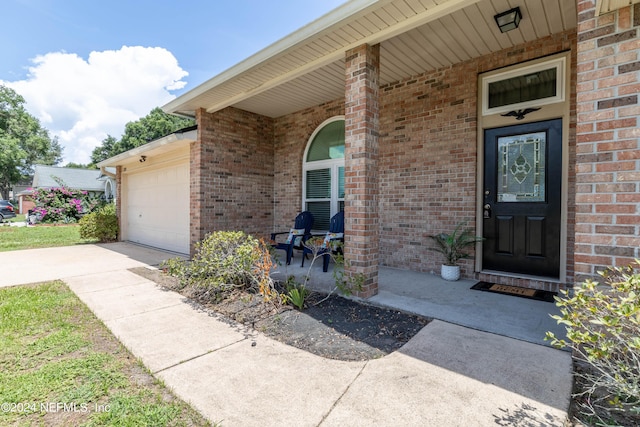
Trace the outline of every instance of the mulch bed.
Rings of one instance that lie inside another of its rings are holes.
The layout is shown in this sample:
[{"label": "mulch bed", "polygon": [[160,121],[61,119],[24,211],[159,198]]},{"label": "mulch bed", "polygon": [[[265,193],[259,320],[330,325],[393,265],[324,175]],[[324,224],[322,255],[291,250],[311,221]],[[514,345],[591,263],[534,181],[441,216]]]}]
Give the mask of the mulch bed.
[{"label": "mulch bed", "polygon": [[[326,358],[350,361],[368,360],[382,357],[400,348],[424,327],[431,319],[375,306],[334,295],[328,297],[318,293],[313,293],[308,297],[306,308],[302,311],[296,310],[288,306],[276,307],[263,303],[261,297],[244,293],[237,293],[231,298],[218,303],[198,304],[229,319],[251,327],[278,341]],[[141,267],[130,270],[169,289],[175,289],[176,279],[166,275],[160,271]]]}]

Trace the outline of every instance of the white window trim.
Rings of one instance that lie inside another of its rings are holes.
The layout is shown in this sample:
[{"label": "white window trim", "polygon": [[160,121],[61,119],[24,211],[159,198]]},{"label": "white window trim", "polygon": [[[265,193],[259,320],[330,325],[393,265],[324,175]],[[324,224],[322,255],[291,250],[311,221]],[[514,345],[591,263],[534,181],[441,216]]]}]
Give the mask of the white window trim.
[{"label": "white window trim", "polygon": [[[338,197],[339,186],[338,177],[339,167],[345,167],[345,158],[320,160],[316,161],[307,162],[308,151],[318,132],[331,123],[336,121],[345,120],[345,116],[335,116],[326,120],[317,127],[312,134],[307,142],[303,157],[302,184],[302,204],[303,210],[306,209],[306,203],[311,201],[314,202],[330,202],[330,218],[338,212],[339,202],[345,199]],[[309,199],[306,196],[306,181],[307,170],[330,169],[331,177],[331,198]]]},{"label": "white window trim", "polygon": [[[517,110],[557,103],[565,101],[565,76],[566,58],[562,57],[528,66],[519,66],[508,71],[481,77],[482,83],[482,115],[488,115],[502,113]],[[556,96],[497,107],[489,108],[489,84],[495,82],[533,73],[556,67]]]}]

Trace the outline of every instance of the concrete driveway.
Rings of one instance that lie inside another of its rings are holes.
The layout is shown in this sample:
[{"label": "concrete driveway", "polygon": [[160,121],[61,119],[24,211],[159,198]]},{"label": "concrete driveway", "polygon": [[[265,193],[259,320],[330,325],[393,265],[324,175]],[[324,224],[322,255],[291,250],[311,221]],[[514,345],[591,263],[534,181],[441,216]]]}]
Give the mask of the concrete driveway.
[{"label": "concrete driveway", "polygon": [[128,271],[132,267],[155,265],[173,254],[124,243],[88,245],[0,253],[0,287],[58,279],[62,279],[136,356],[183,399],[191,403],[208,418],[228,426],[398,426],[497,426],[561,426],[566,416],[572,384],[570,353],[440,321],[433,321],[397,352],[380,359],[363,362],[346,362],[325,359],[277,342],[241,325],[231,325],[213,315],[195,309],[179,294],[163,290],[151,282]]}]

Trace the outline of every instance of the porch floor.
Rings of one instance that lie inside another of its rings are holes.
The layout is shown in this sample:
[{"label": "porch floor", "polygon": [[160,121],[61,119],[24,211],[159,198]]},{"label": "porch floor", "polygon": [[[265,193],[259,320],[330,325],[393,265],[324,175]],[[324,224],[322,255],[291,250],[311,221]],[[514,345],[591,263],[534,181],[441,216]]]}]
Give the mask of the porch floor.
[{"label": "porch floor", "polygon": [[[549,316],[560,313],[556,304],[519,297],[479,291],[470,289],[478,280],[461,279],[455,282],[445,281],[438,275],[384,267],[379,270],[379,285],[378,294],[368,299],[352,298],[367,303],[398,310],[444,321],[454,324],[542,345],[549,345],[544,339],[546,331],[551,331],[560,337],[565,337],[565,329]],[[333,268],[334,264],[330,264],[328,273],[322,272],[322,263],[319,259],[312,267],[308,287],[313,290],[327,292],[334,288]],[[283,280],[290,275],[294,275],[301,284],[309,269],[310,261],[305,261],[305,267],[300,267],[300,254],[296,252],[290,266],[281,265],[272,275],[276,280]]]}]

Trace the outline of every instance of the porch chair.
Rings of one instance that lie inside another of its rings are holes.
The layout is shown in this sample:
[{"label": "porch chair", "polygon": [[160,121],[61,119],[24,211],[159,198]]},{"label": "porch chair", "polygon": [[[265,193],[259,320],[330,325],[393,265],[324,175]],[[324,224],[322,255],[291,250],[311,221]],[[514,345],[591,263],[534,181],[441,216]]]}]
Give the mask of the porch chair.
[{"label": "porch chair", "polygon": [[[344,212],[340,211],[331,218],[329,230],[326,234],[315,235],[318,236],[324,236],[322,247],[319,251],[318,254],[323,256],[323,272],[327,272],[331,253],[335,253],[343,251],[340,247],[335,250],[334,251],[332,243],[339,242],[344,243]],[[304,267],[304,262],[307,254],[313,254],[313,250],[305,246],[303,248],[303,254],[301,267]]]},{"label": "porch chair", "polygon": [[[302,243],[312,236],[311,235],[310,231],[313,225],[314,218],[310,211],[303,211],[296,216],[293,228],[288,231],[272,233],[271,235],[271,239],[274,243],[272,245],[275,249],[284,250],[286,253],[286,264],[289,265],[293,256],[293,249],[303,250]],[[276,236],[287,234],[286,242],[276,242]]]}]

